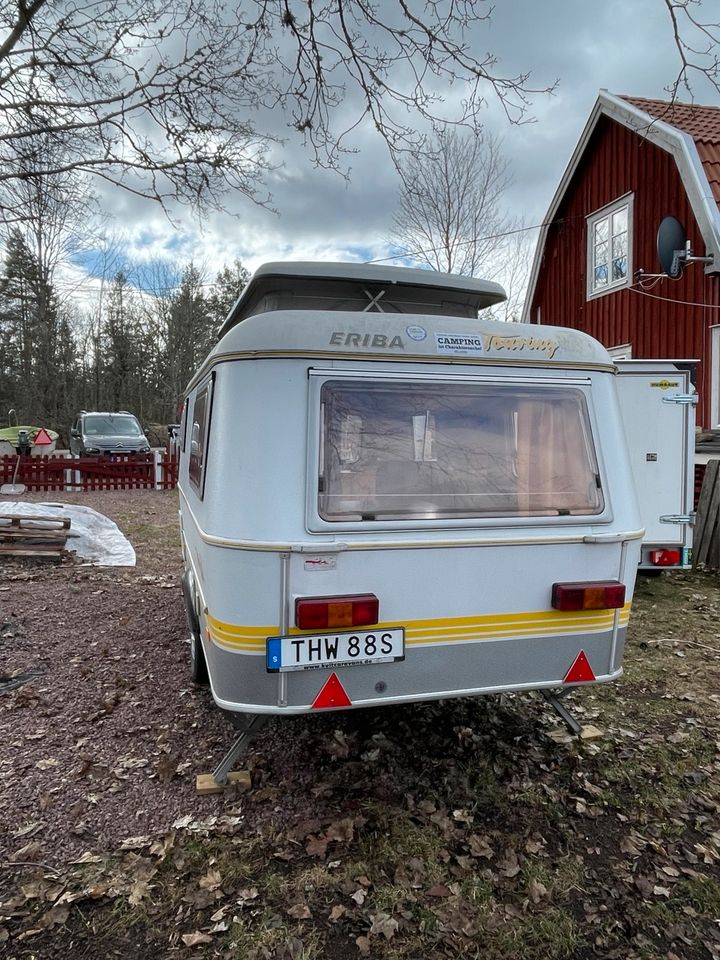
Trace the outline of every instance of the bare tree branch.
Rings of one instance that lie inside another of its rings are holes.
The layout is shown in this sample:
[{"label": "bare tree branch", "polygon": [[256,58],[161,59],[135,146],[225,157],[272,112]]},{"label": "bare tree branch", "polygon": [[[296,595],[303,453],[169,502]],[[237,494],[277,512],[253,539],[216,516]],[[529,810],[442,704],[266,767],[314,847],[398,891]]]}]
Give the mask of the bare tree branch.
[{"label": "bare tree branch", "polygon": [[262,187],[262,174],[272,168],[270,151],[283,135],[281,117],[290,134],[299,132],[315,164],[336,169],[353,147],[351,136],[361,123],[371,122],[395,154],[418,148],[429,125],[451,121],[478,130],[484,100],[494,95],[514,122],[527,120],[530,97],[553,86],[532,85],[529,75],[503,76],[491,54],[476,55],[478,33],[493,11],[487,0],[434,0],[428,4],[405,0],[381,7],[373,0],[247,0],[237,6],[214,0],[34,0],[0,4],[0,117],[0,183],[33,176],[13,164],[22,142],[42,133],[64,149],[63,163],[38,165],[37,177],[72,171],[109,178],[127,191],[151,198],[168,208],[178,201],[198,209],[221,208],[229,189],[263,204],[269,201]]},{"label": "bare tree branch", "polygon": [[674,102],[683,92],[694,100],[693,81],[701,76],[708,81],[712,88],[720,94],[720,15],[715,11],[716,20],[703,19],[701,13],[704,0],[663,0],[667,9],[672,27],[674,43],[679,56],[680,66],[674,79],[666,88]]},{"label": "bare tree branch", "polygon": [[502,154],[500,140],[490,136],[480,138],[454,130],[441,133],[429,152],[407,159],[401,167],[402,183],[397,211],[394,217],[391,242],[410,257],[438,271],[474,276],[480,274],[487,277],[487,268],[498,245],[497,237],[512,227],[502,208],[502,196],[511,182],[507,161]]}]

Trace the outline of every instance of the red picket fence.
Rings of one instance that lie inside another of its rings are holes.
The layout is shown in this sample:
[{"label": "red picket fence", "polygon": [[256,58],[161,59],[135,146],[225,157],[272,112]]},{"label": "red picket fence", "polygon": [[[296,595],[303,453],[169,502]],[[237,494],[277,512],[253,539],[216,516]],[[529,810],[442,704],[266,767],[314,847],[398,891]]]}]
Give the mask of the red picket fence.
[{"label": "red picket fence", "polygon": [[0,484],[12,483],[17,468],[16,483],[22,484],[29,490],[55,491],[70,490],[84,490],[169,489],[176,487],[178,471],[178,455],[168,449],[144,454],[104,457],[99,456],[76,458],[65,456],[38,457],[24,456],[12,456],[0,457]]}]

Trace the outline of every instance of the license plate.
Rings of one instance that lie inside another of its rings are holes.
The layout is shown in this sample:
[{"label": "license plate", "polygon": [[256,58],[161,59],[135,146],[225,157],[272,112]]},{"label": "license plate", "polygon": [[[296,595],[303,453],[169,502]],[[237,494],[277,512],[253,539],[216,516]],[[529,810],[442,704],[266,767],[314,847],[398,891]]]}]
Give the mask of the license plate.
[{"label": "license plate", "polygon": [[404,628],[307,635],[284,636],[268,638],[266,648],[266,666],[268,672],[288,672],[336,666],[360,665],[398,661],[404,659]]}]

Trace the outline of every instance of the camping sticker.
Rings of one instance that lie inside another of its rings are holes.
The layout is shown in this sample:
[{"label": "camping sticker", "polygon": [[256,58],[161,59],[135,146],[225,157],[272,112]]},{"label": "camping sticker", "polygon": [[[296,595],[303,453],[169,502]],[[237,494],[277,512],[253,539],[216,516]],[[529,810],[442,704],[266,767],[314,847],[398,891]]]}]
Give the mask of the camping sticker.
[{"label": "camping sticker", "polygon": [[454,335],[436,333],[437,352],[442,352],[461,353],[483,353],[483,338],[478,335]]}]

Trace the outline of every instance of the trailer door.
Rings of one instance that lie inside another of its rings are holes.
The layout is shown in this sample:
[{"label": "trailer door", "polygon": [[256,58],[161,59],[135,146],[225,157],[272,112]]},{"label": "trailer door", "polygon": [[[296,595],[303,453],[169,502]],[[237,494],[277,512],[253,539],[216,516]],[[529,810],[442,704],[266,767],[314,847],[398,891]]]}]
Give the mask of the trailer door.
[{"label": "trailer door", "polygon": [[[631,361],[616,361],[619,374],[617,378],[618,395],[645,534],[643,541],[641,567],[670,566],[688,566],[690,559],[693,495],[691,446],[694,442],[695,396],[688,369],[682,369],[667,361]],[[664,548],[680,552],[680,562],[655,562],[664,559],[655,552]]]}]

